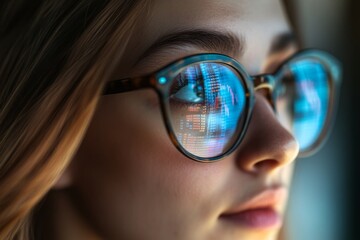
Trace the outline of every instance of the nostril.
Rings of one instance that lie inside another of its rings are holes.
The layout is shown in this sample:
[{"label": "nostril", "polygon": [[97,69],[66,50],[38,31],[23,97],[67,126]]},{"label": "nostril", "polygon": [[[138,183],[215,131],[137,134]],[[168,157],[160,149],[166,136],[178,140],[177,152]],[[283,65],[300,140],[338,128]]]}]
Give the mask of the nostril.
[{"label": "nostril", "polygon": [[253,167],[253,170],[257,172],[270,171],[273,169],[277,168],[279,165],[280,164],[279,161],[271,159],[265,159],[267,160],[262,160],[255,163]]}]

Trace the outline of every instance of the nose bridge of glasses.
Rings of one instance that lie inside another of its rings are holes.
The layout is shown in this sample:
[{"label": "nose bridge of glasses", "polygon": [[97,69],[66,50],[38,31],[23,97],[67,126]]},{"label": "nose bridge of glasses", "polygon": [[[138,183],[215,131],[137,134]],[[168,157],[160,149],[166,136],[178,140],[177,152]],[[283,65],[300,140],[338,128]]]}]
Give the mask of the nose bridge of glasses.
[{"label": "nose bridge of glasses", "polygon": [[272,94],[275,84],[276,79],[275,78],[273,75],[267,74],[264,74],[260,75],[252,76],[253,83],[254,87],[254,90],[257,91],[265,92],[265,96],[272,106],[274,109],[273,97],[272,99]]},{"label": "nose bridge of glasses", "polygon": [[267,74],[264,74],[260,75],[252,76],[252,78],[254,86],[255,91],[266,88],[270,90],[271,91],[273,90],[275,83],[275,78],[273,75]]}]

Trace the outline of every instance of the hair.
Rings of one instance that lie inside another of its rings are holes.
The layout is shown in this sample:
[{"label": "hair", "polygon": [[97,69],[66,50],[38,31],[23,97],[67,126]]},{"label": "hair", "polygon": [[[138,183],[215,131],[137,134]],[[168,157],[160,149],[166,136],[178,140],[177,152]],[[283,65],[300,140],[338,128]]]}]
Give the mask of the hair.
[{"label": "hair", "polygon": [[137,20],[146,8],[148,2],[137,0],[81,0],[77,1],[57,0],[18,0],[16,1],[1,1],[0,9],[0,133],[0,239],[33,239],[32,227],[33,223],[32,214],[34,208],[54,184],[70,161],[81,141],[93,114],[102,91],[105,80],[110,78],[125,49]]}]

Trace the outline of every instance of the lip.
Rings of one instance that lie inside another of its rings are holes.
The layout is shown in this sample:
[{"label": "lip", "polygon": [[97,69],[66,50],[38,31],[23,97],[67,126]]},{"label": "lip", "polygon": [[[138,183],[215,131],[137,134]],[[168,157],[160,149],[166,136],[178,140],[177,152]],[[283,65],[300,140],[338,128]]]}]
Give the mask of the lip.
[{"label": "lip", "polygon": [[276,188],[269,188],[264,190],[257,194],[251,197],[246,201],[235,206],[229,210],[220,215],[220,219],[224,220],[243,227],[256,228],[264,229],[265,228],[271,228],[278,227],[282,225],[282,218],[280,214],[276,209],[279,205],[279,204],[283,203],[287,196],[287,189],[283,187],[278,187]]}]

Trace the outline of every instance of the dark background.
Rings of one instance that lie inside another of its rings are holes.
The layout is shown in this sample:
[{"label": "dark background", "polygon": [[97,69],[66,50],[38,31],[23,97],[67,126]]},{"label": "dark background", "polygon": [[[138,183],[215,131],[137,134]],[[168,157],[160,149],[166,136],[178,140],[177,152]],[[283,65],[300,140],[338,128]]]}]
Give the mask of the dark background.
[{"label": "dark background", "polygon": [[315,155],[304,159],[298,159],[294,176],[293,188],[289,205],[289,223],[290,240],[360,240],[360,227],[358,219],[360,215],[360,191],[358,182],[360,178],[360,126],[360,44],[360,1],[356,0],[288,0],[287,3],[291,13],[291,18],[300,37],[303,47],[321,48],[330,52],[343,62],[343,81],[340,99],[340,103],[334,127],[326,145]]}]

